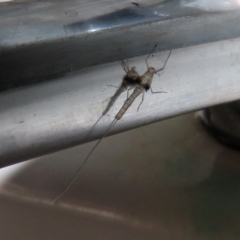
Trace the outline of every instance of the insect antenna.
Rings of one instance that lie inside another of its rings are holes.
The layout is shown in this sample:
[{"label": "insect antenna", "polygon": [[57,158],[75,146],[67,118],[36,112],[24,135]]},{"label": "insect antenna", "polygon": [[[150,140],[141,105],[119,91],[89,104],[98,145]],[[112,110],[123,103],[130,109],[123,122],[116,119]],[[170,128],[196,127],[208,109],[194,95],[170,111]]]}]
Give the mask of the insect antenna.
[{"label": "insect antenna", "polygon": [[145,60],[148,70],[149,68],[148,59],[155,50],[159,42],[157,42],[154,46],[154,47]]},{"label": "insect antenna", "polygon": [[98,141],[88,154],[87,156],[82,163],[75,174],[71,181],[68,185],[57,197],[52,200],[50,204],[52,204],[54,203],[66,193],[70,188],[75,181],[78,175],[89,158],[93,152],[103,139],[108,134],[111,129],[115,124],[117,121],[118,120],[114,119],[107,129],[103,135]]},{"label": "insect antenna", "polygon": [[87,135],[85,139],[87,140],[91,134],[97,124],[102,118],[104,115],[102,114],[94,124],[91,128]]}]

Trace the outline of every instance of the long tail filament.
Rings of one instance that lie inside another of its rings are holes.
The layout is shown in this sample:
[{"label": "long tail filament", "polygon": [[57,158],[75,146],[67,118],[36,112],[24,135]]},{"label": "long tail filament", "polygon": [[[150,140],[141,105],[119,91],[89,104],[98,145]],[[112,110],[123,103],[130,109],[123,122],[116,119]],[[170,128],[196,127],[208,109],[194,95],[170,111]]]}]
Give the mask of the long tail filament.
[{"label": "long tail filament", "polygon": [[68,185],[57,197],[52,200],[50,204],[53,204],[54,203],[66,193],[70,188],[76,179],[78,175],[89,158],[93,152],[99,144],[104,137],[107,136],[107,135],[111,129],[115,124],[117,121],[115,118],[107,129],[104,134],[98,141],[92,149],[88,154],[87,156],[78,169],[71,181]]}]

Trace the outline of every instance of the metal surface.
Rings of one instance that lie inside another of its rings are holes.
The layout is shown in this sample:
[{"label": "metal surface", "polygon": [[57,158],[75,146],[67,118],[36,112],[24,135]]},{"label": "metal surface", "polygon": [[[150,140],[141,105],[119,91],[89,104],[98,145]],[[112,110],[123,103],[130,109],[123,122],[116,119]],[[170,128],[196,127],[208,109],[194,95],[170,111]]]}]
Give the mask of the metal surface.
[{"label": "metal surface", "polygon": [[138,1],[139,7],[128,1],[93,0],[89,1],[80,0],[60,1],[25,1],[17,2],[13,1],[4,3],[0,2],[0,64],[1,68],[0,75],[0,90],[56,78],[73,70],[77,70],[100,64],[119,60],[119,48],[122,48],[124,58],[140,56],[148,53],[154,43],[159,42],[159,50],[165,50],[215,41],[240,37],[240,20],[239,1],[235,0],[227,2],[220,0],[215,3],[208,4],[201,0],[193,1],[180,1],[176,0],[166,1]]},{"label": "metal surface", "polygon": [[[149,53],[155,43],[159,42],[157,51],[173,49],[173,53],[165,70],[160,77],[156,75],[152,86],[157,90],[166,90],[168,94],[153,95],[149,93],[138,114],[133,105],[119,124],[111,132],[115,133],[157,121],[175,115],[239,98],[239,56],[240,18],[239,1],[203,1],[199,0],[145,1],[138,1],[139,6],[127,1],[94,0],[88,1],[81,0],[57,1],[7,1],[0,1],[0,89],[4,90],[19,86],[23,87],[0,92],[0,167],[58,150],[83,143],[90,128],[101,114],[104,107],[101,102],[111,96],[114,91],[107,84],[118,85],[124,73],[118,62],[120,56],[119,49],[121,48],[123,58],[142,56],[131,61],[136,66],[141,75],[146,69],[144,62],[144,55]],[[109,117],[105,117],[94,131],[92,139],[98,138],[102,134],[125,99],[123,94]],[[166,53],[156,54],[152,61],[154,67],[159,68],[166,57]],[[197,44],[209,43],[205,45]],[[110,63],[105,65],[98,64]]]},{"label": "metal surface", "polygon": [[[0,141],[0,163],[1,167],[78,144],[83,143],[89,130],[101,114],[104,107],[103,100],[111,96],[115,90],[106,86],[109,84],[118,85],[124,73],[119,63],[117,62],[82,71],[71,73],[54,81],[38,84],[1,93],[0,98],[0,120],[1,124]],[[117,123],[111,133],[115,133],[151,123],[169,117],[221,103],[235,100],[240,98],[240,83],[239,79],[240,65],[240,39],[219,42],[174,50],[165,69],[160,75],[155,75],[152,86],[155,91],[164,90],[168,94],[145,94],[145,100],[139,112],[135,112],[141,98],[133,104],[121,121]],[[123,93],[108,116],[104,117],[95,128],[92,134],[92,140],[100,137],[112,120],[116,113],[122,105],[126,97]],[[149,63],[154,67],[161,67],[165,61],[169,51],[154,54]],[[133,59],[129,62],[129,66],[136,66],[140,75],[147,69],[143,57]]]}]

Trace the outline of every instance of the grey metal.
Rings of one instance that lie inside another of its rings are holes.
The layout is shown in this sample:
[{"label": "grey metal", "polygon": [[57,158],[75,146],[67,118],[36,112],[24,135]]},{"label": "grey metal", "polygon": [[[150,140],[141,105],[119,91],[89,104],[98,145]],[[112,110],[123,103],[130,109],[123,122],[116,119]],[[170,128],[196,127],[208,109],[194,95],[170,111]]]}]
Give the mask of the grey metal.
[{"label": "grey metal", "polygon": [[227,9],[218,7],[226,1],[219,0],[209,8],[203,0],[193,1],[172,0],[168,1],[139,1],[139,7],[128,1],[92,0],[84,0],[56,1],[51,0],[47,1],[27,1],[0,3],[0,64],[1,68],[0,75],[0,91],[10,88],[36,82],[49,80],[73,70],[77,70],[105,63],[119,60],[119,48],[121,48],[125,59],[149,53],[154,43],[159,42],[159,51],[226,39],[232,39],[240,36],[240,13],[238,0],[226,3]]},{"label": "grey metal", "polygon": [[[82,143],[86,141],[86,136],[91,127],[101,114],[104,108],[103,101],[112,95],[115,90],[106,86],[110,84],[117,85],[121,82],[124,72],[119,63],[119,48],[121,48],[124,58],[140,56],[129,61],[130,66],[136,66],[140,75],[146,71],[144,59],[158,40],[159,44],[158,50],[174,49],[164,72],[153,78],[153,91],[165,90],[168,94],[147,94],[139,112],[136,112],[138,101],[127,112],[123,119],[118,122],[110,134],[116,133],[191,111],[221,103],[240,99],[239,65],[240,45],[240,10],[228,10],[222,11],[218,9],[192,8],[191,3],[200,1],[170,1],[162,3],[140,1],[139,7],[128,2],[116,3],[112,5],[107,1],[83,2],[80,7],[79,1],[61,2],[42,2],[0,3],[0,70],[1,89],[18,86],[22,87],[0,92],[0,167],[2,167]],[[110,114],[101,120],[88,140],[99,139],[127,97],[123,94]],[[169,51],[155,53],[149,61],[154,68],[161,68]],[[95,16],[97,8],[98,16]]]}]

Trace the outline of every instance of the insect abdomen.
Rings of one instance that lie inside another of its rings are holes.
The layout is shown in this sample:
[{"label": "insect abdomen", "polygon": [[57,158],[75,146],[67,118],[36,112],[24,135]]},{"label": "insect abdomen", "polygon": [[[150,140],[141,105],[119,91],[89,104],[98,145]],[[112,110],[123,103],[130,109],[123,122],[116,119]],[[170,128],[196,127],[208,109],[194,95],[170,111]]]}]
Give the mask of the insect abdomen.
[{"label": "insect abdomen", "polygon": [[131,95],[127,100],[118,113],[115,117],[116,120],[120,120],[121,118],[127,110],[131,105],[133,102],[137,97],[138,96],[142,93],[142,88],[139,86],[135,88],[133,93]]},{"label": "insect abdomen", "polygon": [[107,113],[116,101],[119,96],[124,92],[126,87],[123,85],[115,92],[115,93],[110,99],[110,101],[107,106],[105,110],[103,111],[102,115],[106,115]]}]

